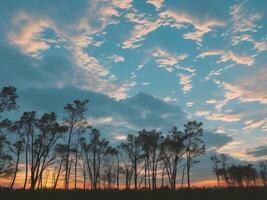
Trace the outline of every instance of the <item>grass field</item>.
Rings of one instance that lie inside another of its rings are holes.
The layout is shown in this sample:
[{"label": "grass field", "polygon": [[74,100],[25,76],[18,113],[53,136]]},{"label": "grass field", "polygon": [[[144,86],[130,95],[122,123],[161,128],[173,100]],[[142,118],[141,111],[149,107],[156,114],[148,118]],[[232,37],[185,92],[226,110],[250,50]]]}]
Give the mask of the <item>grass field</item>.
[{"label": "grass field", "polygon": [[115,191],[117,190],[110,191],[106,190],[98,191],[86,191],[78,190],[74,191],[54,190],[25,191],[21,190],[16,190],[0,189],[0,200],[41,200],[82,200],[86,199],[91,200],[107,200],[111,199],[118,200],[147,200],[151,199],[156,200],[171,200],[175,199],[194,200],[210,199],[215,200],[242,200],[246,199],[251,200],[267,200],[267,188],[241,188],[219,189],[198,189],[187,190],[187,189],[173,191],[171,190],[144,191]]}]

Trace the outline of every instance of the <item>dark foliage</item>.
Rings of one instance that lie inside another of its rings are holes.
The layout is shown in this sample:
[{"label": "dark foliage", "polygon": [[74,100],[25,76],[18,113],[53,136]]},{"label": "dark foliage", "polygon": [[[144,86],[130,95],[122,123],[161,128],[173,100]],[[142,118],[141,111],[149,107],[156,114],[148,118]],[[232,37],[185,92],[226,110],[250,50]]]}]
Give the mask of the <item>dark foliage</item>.
[{"label": "dark foliage", "polygon": [[114,190],[97,190],[93,191],[73,190],[66,191],[64,190],[38,190],[34,191],[16,190],[10,190],[4,189],[0,190],[0,200],[34,200],[36,199],[41,200],[58,200],[62,199],[67,200],[81,200],[85,199],[100,200],[114,200],[112,199],[121,200],[137,200],[150,200],[148,199],[158,200],[167,199],[165,200],[179,199],[183,199],[192,200],[196,199],[215,200],[252,200],[250,199],[265,200],[267,197],[267,188],[258,187],[256,188],[230,188],[226,189],[206,188],[184,189],[176,190],[156,190],[152,191],[138,190],[139,191],[131,190],[126,190],[122,191]]}]

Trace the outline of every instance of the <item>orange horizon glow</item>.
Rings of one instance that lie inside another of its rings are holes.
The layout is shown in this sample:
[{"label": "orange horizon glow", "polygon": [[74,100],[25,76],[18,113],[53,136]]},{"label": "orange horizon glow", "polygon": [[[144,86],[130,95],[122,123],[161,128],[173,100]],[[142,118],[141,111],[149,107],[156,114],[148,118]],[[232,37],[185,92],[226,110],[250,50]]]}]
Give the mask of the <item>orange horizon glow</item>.
[{"label": "orange horizon glow", "polygon": [[[211,180],[207,180],[197,181],[191,182],[191,187],[196,187],[200,188],[205,187],[216,187],[217,185],[217,181],[212,179]],[[0,181],[0,186],[5,187],[9,187],[10,183],[10,180],[8,179],[1,178]],[[24,180],[19,180],[21,181],[16,181],[14,185],[14,188],[19,189],[23,187]],[[52,185],[53,182],[52,179],[48,179],[50,180],[47,180],[47,184],[43,188],[49,189],[53,188]],[[63,181],[59,181],[56,189],[64,189],[64,185]],[[83,189],[83,182],[80,180],[78,180],[77,183],[77,189]],[[124,183],[120,183],[119,185],[120,189],[124,189],[126,188]],[[72,181],[69,186],[69,189],[74,189],[74,182]],[[90,189],[90,182],[88,181],[86,181],[86,189]],[[179,182],[176,186],[177,189],[181,188],[182,186]],[[105,188],[102,181],[101,184],[100,188],[103,189],[107,188],[106,186]],[[187,183],[185,182],[183,185],[183,189],[187,187]],[[159,180],[158,183],[158,188],[161,188],[161,184]],[[132,183],[130,186],[131,190],[132,189],[134,188],[134,184]],[[116,188],[116,183],[111,185],[115,187],[112,188]],[[169,184],[165,184],[164,187],[170,186],[169,185]],[[29,185],[31,184],[27,184],[27,188],[29,188]],[[143,188],[141,185],[140,189]]]}]

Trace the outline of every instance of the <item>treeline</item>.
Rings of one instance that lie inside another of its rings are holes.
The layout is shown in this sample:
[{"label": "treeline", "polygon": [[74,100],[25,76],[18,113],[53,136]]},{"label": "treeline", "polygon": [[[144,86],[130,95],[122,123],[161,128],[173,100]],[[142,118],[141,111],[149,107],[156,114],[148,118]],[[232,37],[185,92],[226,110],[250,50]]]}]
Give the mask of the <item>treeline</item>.
[{"label": "treeline", "polygon": [[[44,114],[39,116],[36,111],[25,112],[16,120],[5,119],[3,114],[10,110],[18,110],[16,88],[10,86],[2,88],[0,95],[0,176],[10,180],[10,188],[13,189],[15,184],[19,183],[23,189],[40,189],[48,187],[53,188],[75,189],[79,188],[88,189],[154,189],[167,187],[174,189],[178,186],[177,179],[181,178],[181,187],[186,182],[190,189],[190,173],[193,166],[198,162],[196,158],[201,155],[205,154],[205,146],[203,142],[203,127],[202,122],[190,121],[185,124],[183,131],[174,126],[168,133],[162,133],[156,130],[148,130],[144,129],[135,134],[129,134],[125,140],[115,146],[106,139],[101,137],[100,131],[89,124],[85,116],[89,100],[76,100],[64,106],[64,117],[60,120],[54,112]],[[227,186],[238,186],[249,185],[259,177],[257,172],[248,179],[252,171],[242,169],[242,182],[236,174],[241,174],[240,166],[227,167],[226,160],[221,157],[213,156],[212,161],[214,171],[220,187],[220,179],[224,180]],[[261,173],[264,186],[266,183],[266,168],[263,162]],[[24,176],[22,181],[17,179],[19,171]],[[246,169],[253,169],[249,164]]]},{"label": "treeline", "polygon": [[225,154],[220,154],[222,155],[215,155],[210,157],[210,158],[212,162],[212,168],[217,180],[218,187],[224,186],[227,187],[243,187],[256,186],[258,185],[267,186],[267,162],[263,161],[259,163],[259,168],[258,170],[251,165],[253,164],[237,165],[231,165],[227,162],[227,158]]}]

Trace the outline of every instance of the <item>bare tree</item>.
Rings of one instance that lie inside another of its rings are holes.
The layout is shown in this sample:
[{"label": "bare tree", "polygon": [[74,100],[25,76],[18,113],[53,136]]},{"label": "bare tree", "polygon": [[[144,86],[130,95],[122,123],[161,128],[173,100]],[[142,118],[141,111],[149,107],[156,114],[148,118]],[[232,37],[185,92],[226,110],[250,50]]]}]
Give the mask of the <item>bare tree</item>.
[{"label": "bare tree", "polygon": [[221,162],[221,161],[217,155],[213,155],[215,156],[211,156],[210,159],[212,163],[212,169],[214,174],[215,174],[217,181],[218,187],[220,187],[220,176],[219,169],[219,165]]},{"label": "bare tree", "polygon": [[30,144],[31,160],[30,164],[31,168],[31,189],[33,189],[37,186],[38,180],[39,182],[38,186],[42,186],[42,179],[43,173],[47,168],[53,164],[55,157],[51,152],[58,140],[61,136],[61,134],[65,132],[67,128],[66,126],[60,126],[56,118],[56,114],[52,112],[53,113],[45,113],[40,119],[36,121],[35,125],[36,127],[36,131],[33,131],[30,137]]},{"label": "bare tree", "polygon": [[110,189],[112,188],[112,185],[114,185],[116,178],[116,161],[117,149],[112,147],[108,147],[105,153],[103,168],[103,175],[105,180],[107,180],[108,184],[107,188]]},{"label": "bare tree", "polygon": [[190,188],[190,171],[193,163],[193,159],[198,156],[203,155],[205,152],[205,146],[203,143],[202,137],[203,135],[202,123],[200,121],[199,123],[195,121],[189,121],[184,125],[185,129],[184,131],[185,137],[185,146],[187,169],[187,178],[188,188]]},{"label": "bare tree", "polygon": [[53,189],[56,189],[58,184],[58,181],[60,176],[64,171],[63,165],[65,164],[66,160],[66,145],[62,144],[56,144],[55,148],[54,146],[54,151],[53,153],[55,158],[53,174]]},{"label": "bare tree", "polygon": [[183,132],[179,131],[178,131],[177,127],[173,127],[168,136],[167,134],[167,136],[162,144],[162,157],[164,164],[166,168],[167,175],[172,189],[175,189],[176,185],[177,173],[178,169],[178,165],[181,161],[185,151],[184,140],[185,138]]},{"label": "bare tree", "polygon": [[2,120],[2,113],[3,113],[7,111],[14,110],[18,108],[16,101],[17,97],[18,97],[16,93],[16,88],[11,86],[6,86],[8,87],[3,87],[0,92],[0,176],[8,176],[12,173],[13,173],[14,168],[12,156],[11,156],[9,151],[10,145],[10,143],[7,138],[3,131],[3,129],[7,129],[10,125],[9,120],[5,119],[6,120]]},{"label": "bare tree", "polygon": [[[64,122],[68,129],[69,130],[67,138],[67,149],[65,171],[65,189],[69,189],[70,169],[70,154],[73,135],[79,134],[83,131],[80,129],[84,129],[86,121],[84,115],[87,109],[88,100],[81,101],[79,100],[74,100],[72,104],[67,104],[64,108],[66,115],[64,118]],[[76,143],[78,146],[79,142],[79,137],[77,137]],[[76,170],[77,165],[75,163],[75,172]],[[76,157],[77,159],[78,153],[78,152],[77,152]]]},{"label": "bare tree", "polygon": [[90,134],[88,144],[84,138],[81,142],[81,144],[83,151],[83,156],[86,160],[86,163],[89,175],[91,185],[91,189],[97,189],[98,184],[100,180],[100,171],[104,157],[105,157],[109,142],[104,139],[101,139],[99,130],[95,129],[92,129]]},{"label": "bare tree", "polygon": [[261,161],[259,165],[260,165],[259,175],[262,180],[262,183],[265,188],[267,185],[267,162],[265,161]]},{"label": "bare tree", "polygon": [[144,159],[145,167],[144,165],[145,172],[144,173],[145,188],[147,188],[147,178],[148,176],[149,187],[151,190],[150,177],[150,173],[152,170],[152,189],[156,189],[157,174],[158,168],[158,164],[160,160],[160,150],[161,144],[163,140],[163,136],[162,136],[161,132],[158,132],[155,130],[148,131],[144,129],[141,131],[139,131],[139,133],[138,137],[140,138],[140,142],[142,147]]},{"label": "bare tree", "polygon": [[16,159],[15,165],[15,169],[13,175],[10,186],[11,189],[13,189],[15,181],[16,181],[17,171],[18,173],[19,168],[18,168],[20,160],[21,155],[23,152],[25,148],[25,138],[22,131],[22,125],[20,121],[17,121],[13,123],[9,126],[9,131],[10,131],[15,134],[15,141],[13,144],[13,151],[15,155]]},{"label": "bare tree", "polygon": [[9,87],[3,87],[0,93],[0,116],[1,118],[1,113],[5,111],[9,111],[12,110],[17,109],[18,106],[17,105],[16,100],[18,96],[17,96],[16,92],[16,88],[12,86],[7,86]]},{"label": "bare tree", "polygon": [[141,146],[141,142],[139,137],[131,134],[129,134],[126,142],[122,143],[121,148],[125,151],[126,151],[129,157],[129,161],[130,160],[133,172],[134,184],[134,188],[137,189],[138,187],[138,175],[141,170],[140,171],[139,165],[143,156]]}]

